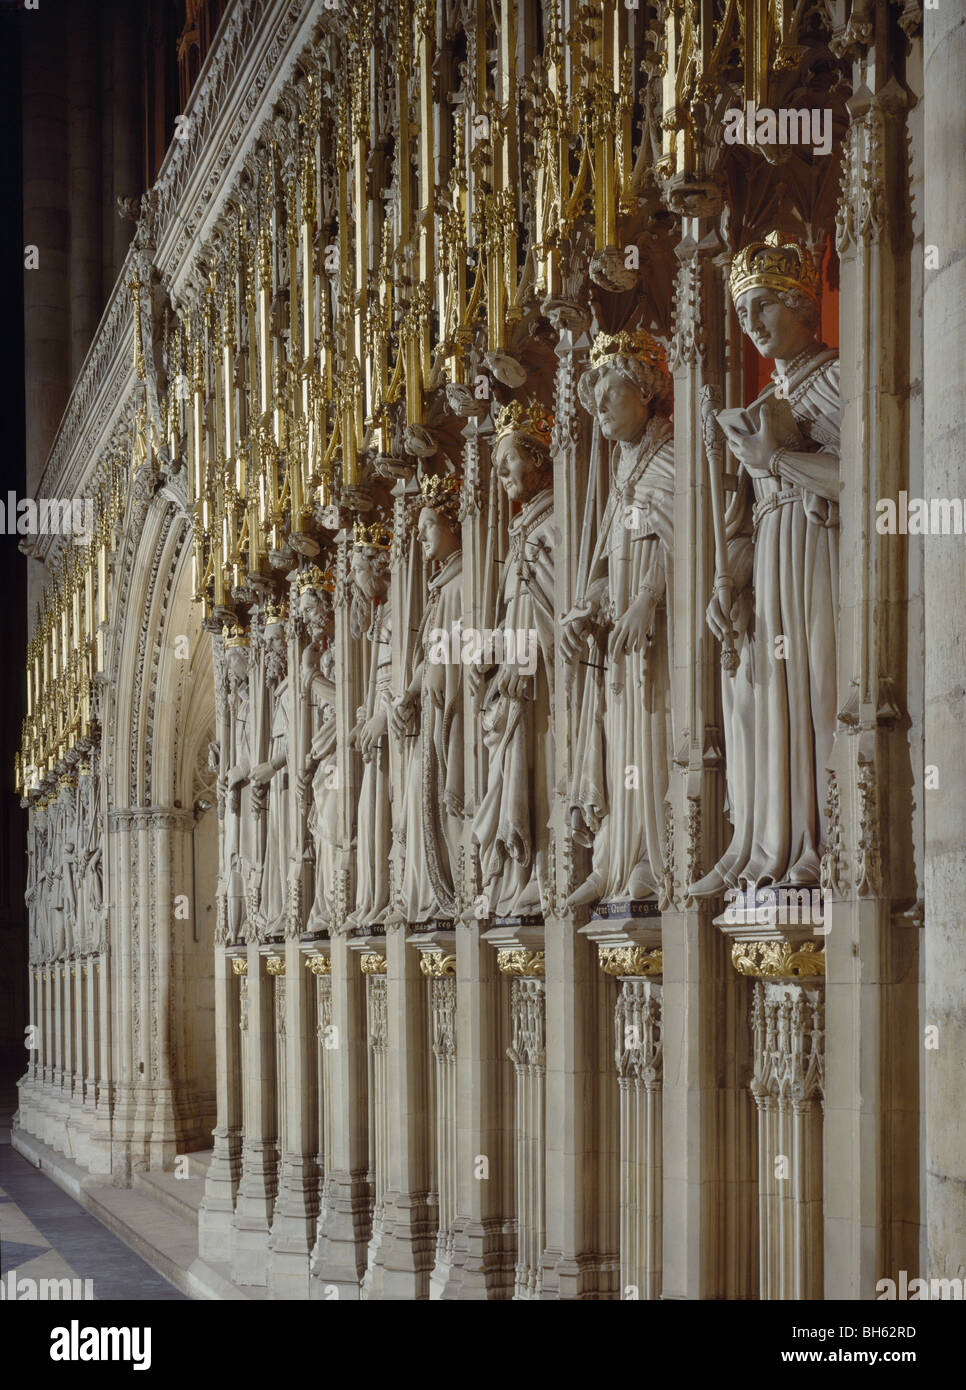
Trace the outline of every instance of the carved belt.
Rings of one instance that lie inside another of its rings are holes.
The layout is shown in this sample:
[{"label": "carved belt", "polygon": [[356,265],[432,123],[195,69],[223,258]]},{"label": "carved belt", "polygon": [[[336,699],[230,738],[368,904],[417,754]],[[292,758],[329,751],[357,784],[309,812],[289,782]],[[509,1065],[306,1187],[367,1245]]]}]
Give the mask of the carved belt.
[{"label": "carved belt", "polygon": [[779,507],[801,500],[803,492],[799,486],[782,490],[767,496],[755,504],[753,511],[753,528],[756,532],[760,523],[767,514]]}]

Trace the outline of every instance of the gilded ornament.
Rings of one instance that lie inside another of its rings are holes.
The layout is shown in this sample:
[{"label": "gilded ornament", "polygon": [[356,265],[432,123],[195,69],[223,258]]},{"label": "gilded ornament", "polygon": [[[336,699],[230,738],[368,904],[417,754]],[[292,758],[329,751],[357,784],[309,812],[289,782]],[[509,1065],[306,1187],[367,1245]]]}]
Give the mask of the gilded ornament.
[{"label": "gilded ornament", "polygon": [[266,957],[266,969],[269,976],[281,976],[285,975],[286,969],[286,963],[284,957],[274,955]]},{"label": "gilded ornament", "polygon": [[250,637],[248,631],[237,623],[223,625],[222,632],[225,649],[240,648],[246,648],[250,646]]},{"label": "gilded ornament", "polygon": [[321,955],[310,956],[306,963],[306,968],[317,976],[331,976],[332,970],[331,961],[330,957]]},{"label": "gilded ornament", "polygon": [[594,368],[600,367],[615,358],[620,357],[635,359],[647,366],[667,370],[666,349],[646,330],[640,329],[634,332],[622,331],[614,334],[602,333],[595,338],[590,354],[590,365]]},{"label": "gilded ornament", "polygon": [[498,954],[498,967],[501,973],[511,976],[520,977],[536,977],[545,975],[545,953],[541,951],[534,952],[523,949],[502,950]]},{"label": "gilded ornament", "polygon": [[797,290],[806,295],[817,305],[820,297],[819,274],[807,250],[798,242],[781,240],[779,233],[771,232],[761,241],[752,242],[738,253],[733,261],[729,282],[733,301],[737,302],[741,295],[752,289],[763,288],[779,291]]},{"label": "gilded ornament", "polygon": [[390,550],[393,536],[392,529],[378,521],[370,525],[360,522],[355,523],[353,529],[353,543],[355,547],[373,548],[383,550]]},{"label": "gilded ornament", "polygon": [[736,941],[732,947],[732,963],[738,973],[758,979],[786,979],[825,976],[825,951],[814,942],[806,942],[796,948],[786,942],[760,941]]},{"label": "gilded ornament", "polygon": [[233,973],[238,976],[247,976],[248,970],[248,960],[244,957],[232,957],[231,961]]},{"label": "gilded ornament", "polygon": [[614,976],[661,976],[663,969],[663,953],[661,948],[648,949],[637,945],[629,947],[598,947],[599,967],[607,974]]},{"label": "gilded ornament", "polygon": [[360,963],[361,972],[365,975],[384,975],[387,971],[387,961],[385,957],[377,953],[367,953],[362,955]]},{"label": "gilded ornament", "polygon": [[452,976],[456,974],[456,956],[452,954],[446,955],[440,951],[429,953],[423,953],[420,958],[420,970],[426,976],[432,978],[441,978],[447,976]]},{"label": "gilded ornament", "polygon": [[554,422],[553,414],[535,401],[525,406],[521,401],[513,401],[501,408],[496,420],[494,438],[494,444],[509,434],[522,434],[534,439],[545,448],[550,447]]}]

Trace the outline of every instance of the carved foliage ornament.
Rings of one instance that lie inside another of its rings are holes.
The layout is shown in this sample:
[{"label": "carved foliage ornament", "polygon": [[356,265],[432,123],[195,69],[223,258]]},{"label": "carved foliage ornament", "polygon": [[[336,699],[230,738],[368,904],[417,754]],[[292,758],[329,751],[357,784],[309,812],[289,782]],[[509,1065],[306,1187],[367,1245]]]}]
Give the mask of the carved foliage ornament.
[{"label": "carved foliage ornament", "polygon": [[762,980],[773,980],[825,976],[825,951],[814,942],[806,942],[796,948],[786,942],[766,941],[734,942],[732,949],[732,963],[738,973]]}]

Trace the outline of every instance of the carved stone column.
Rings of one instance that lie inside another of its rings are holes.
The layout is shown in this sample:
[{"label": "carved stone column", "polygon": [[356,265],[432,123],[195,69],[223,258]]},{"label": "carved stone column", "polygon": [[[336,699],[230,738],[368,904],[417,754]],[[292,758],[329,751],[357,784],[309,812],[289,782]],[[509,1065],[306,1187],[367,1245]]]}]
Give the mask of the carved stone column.
[{"label": "carved stone column", "polygon": [[620,1282],[622,1299],[658,1299],[661,1291],[663,1183],[662,1088],[663,1041],[662,960],[660,948],[600,947],[599,964],[605,974],[618,977],[619,990],[614,1009],[614,1051],[620,1101],[619,1128],[620,1187]]},{"label": "carved stone column", "polygon": [[52,971],[50,965],[45,965],[41,972],[43,1067],[42,1081],[44,1093],[48,1094],[53,1083],[54,1049],[52,987]]},{"label": "carved stone column", "polygon": [[511,978],[510,1004],[511,1042],[506,1052],[515,1069],[515,1206],[517,1230],[517,1250],[513,1296],[515,1300],[539,1299],[543,1285],[543,1260],[547,1230],[546,1125],[546,992],[544,952],[513,950],[500,952],[499,969]]},{"label": "carved stone column", "polygon": [[[437,1235],[437,1213],[428,1206],[430,1136],[428,1118],[429,1046],[425,985],[417,953],[408,947],[403,930],[390,928],[386,940],[385,975],[372,974],[368,976],[372,1094],[376,1164],[376,1206],[366,1294],[371,1298],[428,1299],[429,1281]],[[381,1211],[379,1158],[385,1156]],[[364,967],[376,968],[374,959],[363,955]]]},{"label": "carved stone column", "polygon": [[64,1048],[64,965],[62,961],[56,961],[53,966],[53,981],[54,1063],[52,1081],[53,1110],[55,1115],[54,1146],[62,1151],[65,1147],[63,1124]]},{"label": "carved stone column", "polygon": [[317,1231],[318,1207],[318,1180],[316,1158],[318,1143],[317,1034],[316,977],[306,970],[296,935],[290,934],[285,942],[284,973],[276,978],[276,989],[285,986],[283,1075],[286,1097],[280,1120],[281,1162],[278,1197],[269,1245],[269,1287],[274,1297],[309,1297],[309,1262]]},{"label": "carved stone column", "polygon": [[244,1075],[242,1170],[232,1227],[231,1246],[232,1279],[239,1284],[265,1284],[268,1240],[277,1189],[277,1124],[275,1070],[275,1020],[273,978],[267,972],[267,951],[264,955],[255,941],[251,940],[247,952],[247,1019],[243,1008]]},{"label": "carved stone column", "polygon": [[153,879],[154,916],[151,925],[151,979],[152,1043],[151,1074],[154,1091],[154,1110],[150,1143],[150,1159],[152,1167],[165,1167],[198,1133],[197,1115],[193,1113],[193,1097],[189,1097],[180,1038],[185,1034],[180,1026],[184,994],[181,985],[185,959],[175,936],[183,925],[174,912],[176,890],[191,879],[193,817],[190,812],[154,809],[148,822]]},{"label": "carved stone column", "polygon": [[919,665],[917,619],[908,606],[908,577],[918,570],[917,539],[876,533],[877,500],[919,491],[911,476],[919,451],[909,383],[920,374],[909,349],[915,334],[909,310],[914,256],[907,172],[907,104],[905,40],[891,6],[876,4],[872,21],[847,35],[854,70],[835,235],[840,261],[841,462],[837,727],[830,765],[823,881],[826,892],[825,1298],[874,1298],[877,1280],[919,1267],[918,1100],[922,1031],[918,1024],[917,811],[934,793],[923,790],[921,762],[912,754],[920,700],[912,673]]},{"label": "carved stone column", "polygon": [[[613,1297],[617,1280],[616,1151],[599,1148],[599,1135],[610,1130],[606,1111],[614,1102],[601,1083],[607,1053],[598,998],[600,988],[593,944],[577,931],[578,917],[563,908],[566,897],[587,874],[586,854],[573,839],[566,795],[556,795],[551,813],[549,856],[550,900],[545,926],[546,974],[546,1243],[539,1286],[541,1298]],[[591,440],[589,415],[578,407],[576,386],[586,367],[590,345],[588,308],[560,299],[550,299],[541,310],[557,331],[555,388],[554,483],[554,523],[561,540],[554,557],[554,606],[558,616],[569,612],[578,596]],[[579,728],[579,713],[572,695],[571,674],[557,642],[554,679],[555,787],[563,790],[571,785]],[[527,1260],[520,1245],[517,1260],[519,1294],[520,1270]],[[601,1199],[589,1205],[584,1194],[593,1188]]]},{"label": "carved stone column", "polygon": [[812,941],[797,948],[781,941],[735,941],[731,957],[738,972],[754,979],[751,1007],[755,1070],[750,1082],[758,1113],[758,1205],[760,1298],[817,1300],[823,1298],[823,1117],[825,1070],[824,979],[825,955]]},{"label": "carved stone column", "polygon": [[112,1128],[115,1094],[112,1045],[114,1037],[111,984],[111,956],[105,940],[100,953],[91,960],[90,972],[93,977],[93,1003],[97,1044],[96,1073],[96,1105],[91,1137],[91,1168],[93,1172],[106,1173],[112,1171]]},{"label": "carved stone column", "polygon": [[[962,757],[965,704],[962,669],[963,605],[943,603],[943,594],[961,594],[966,583],[966,554],[961,536],[931,537],[925,547],[925,584],[934,606],[925,626],[925,762],[939,768],[939,786],[925,792],[926,984],[924,1026],[936,1029],[937,1046],[925,1052],[926,1208],[929,1277],[966,1277],[966,1148],[962,1140],[962,1064],[966,1049],[966,1013],[963,845],[966,801],[966,761]],[[923,53],[925,102],[923,147],[925,162],[924,238],[938,250],[938,268],[928,272],[923,306],[925,458],[924,496],[949,499],[962,495],[962,463],[966,449],[961,383],[964,342],[963,304],[966,263],[963,246],[966,193],[962,163],[962,94],[966,77],[966,45],[960,8],[925,8]]]},{"label": "carved stone column", "polygon": [[[478,851],[472,840],[473,818],[483,793],[485,748],[478,734],[479,710],[464,680],[464,728],[474,733],[465,739],[463,881],[456,885],[465,909],[452,946],[443,946],[444,961],[454,951],[455,990],[461,1003],[455,1015],[452,1068],[455,1076],[453,1177],[455,1210],[447,1233],[443,1199],[444,1173],[438,1149],[437,1174],[440,1191],[440,1225],[430,1296],[464,1301],[508,1298],[512,1290],[513,1241],[507,1230],[512,1204],[512,1183],[503,1130],[509,1081],[505,1070],[506,1022],[496,956],[482,938],[487,919],[478,919],[470,907],[479,894]],[[483,513],[484,499],[493,492],[489,444],[493,425],[487,416],[469,417],[464,428],[464,480],[461,516],[463,524],[463,597],[464,627],[484,628],[489,622],[485,604],[487,539]],[[441,1062],[437,1062],[437,1135],[442,1143],[443,1129]]]},{"label": "carved stone column", "polygon": [[75,1063],[75,1028],[73,962],[69,959],[61,963],[61,1045],[62,1071],[61,1094],[64,1124],[64,1152],[74,1157],[74,1146],[72,1128],[72,1114],[74,1101]]},{"label": "carved stone column", "polygon": [[330,1161],[325,1174],[318,1240],[312,1259],[312,1298],[359,1298],[371,1226],[368,1174],[368,1125],[367,1044],[365,982],[356,953],[350,950],[346,936],[334,935],[331,944],[331,1048],[328,1061],[328,1078],[332,1098],[326,1109],[331,1123],[327,1139]]},{"label": "carved stone column", "polygon": [[312,1297],[359,1298],[360,1279],[365,1269],[370,1228],[370,1208],[368,1178],[366,1000],[357,957],[350,949],[342,926],[355,901],[354,840],[361,760],[348,746],[348,735],[354,726],[363,686],[361,646],[368,645],[353,640],[349,625],[351,532],[342,532],[337,539],[336,587],[334,595],[335,629],[335,669],[342,674],[336,682],[336,743],[338,770],[340,854],[336,889],[337,917],[331,943],[331,1022],[333,1042],[331,1061],[332,1098],[330,1150],[333,1165],[326,1173],[318,1241],[312,1257]]},{"label": "carved stone column", "polygon": [[513,1157],[509,1150],[507,1126],[513,1111],[509,1099],[514,1083],[507,1073],[505,1052],[508,1037],[503,980],[497,968],[497,956],[485,940],[480,923],[474,920],[456,932],[456,988],[461,1002],[456,1012],[457,1196],[457,1214],[453,1222],[452,1265],[441,1298],[466,1301],[510,1298],[513,1286],[514,1239],[508,1232],[513,1212]]},{"label": "carved stone column", "polygon": [[81,1162],[85,1161],[86,1138],[85,1129],[85,1062],[86,1040],[84,996],[84,968],[78,955],[70,963],[70,988],[73,1034],[72,1074],[70,1123],[74,1136],[74,1150]]},{"label": "carved stone column", "polygon": [[366,1034],[368,1045],[368,1068],[369,1128],[368,1136],[369,1172],[372,1189],[372,1216],[366,1268],[362,1279],[360,1297],[366,1299],[370,1298],[377,1278],[376,1270],[382,1256],[382,1248],[386,1233],[386,1192],[389,1158],[388,1105],[387,1101],[389,1028],[386,970],[386,955],[368,950],[357,958],[366,986]]},{"label": "carved stone column", "polygon": [[[686,889],[715,863],[720,847],[725,791],[721,774],[720,671],[718,651],[705,622],[705,609],[714,587],[714,544],[708,466],[704,455],[702,411],[708,388],[719,388],[724,376],[724,288],[716,261],[724,246],[719,230],[722,190],[712,182],[678,174],[664,193],[668,206],[680,216],[681,239],[674,250],[679,262],[674,304],[674,329],[669,357],[675,383],[674,412],[675,471],[673,641],[674,770],[669,784],[671,867],[662,895],[664,1057],[663,1110],[664,1155],[663,1298],[749,1297],[754,1287],[753,1162],[746,1090],[740,1060],[744,1022],[735,1006],[736,983],[713,921],[716,902],[691,898]],[[726,1243],[723,1234],[728,1229],[740,1234]]]},{"label": "carved stone column", "polygon": [[237,972],[248,968],[245,957],[229,955],[222,941],[215,945],[214,980],[216,1059],[216,1123],[212,1156],[206,1176],[205,1192],[199,1212],[199,1251],[203,1259],[226,1264],[230,1257],[232,1217],[241,1170],[242,1124],[242,1037],[238,987],[244,977]]},{"label": "carved stone column", "polygon": [[324,1227],[326,1218],[326,1178],[333,1166],[332,1142],[333,1130],[334,1081],[332,1059],[337,1042],[332,1022],[331,960],[327,942],[325,952],[309,946],[303,966],[310,972],[310,1014],[306,1022],[315,1024],[313,1033],[315,1062],[317,1070],[316,1091],[317,1098],[316,1113],[316,1166],[319,1208],[313,1250]]},{"label": "carved stone column", "polygon": [[442,949],[420,950],[419,961],[421,972],[428,980],[429,1012],[428,1035],[431,1043],[433,1059],[433,1094],[431,1142],[435,1151],[435,1188],[438,1195],[438,1215],[435,1259],[430,1280],[429,1298],[441,1299],[452,1269],[458,1186],[456,1025],[457,1007],[456,956]]}]

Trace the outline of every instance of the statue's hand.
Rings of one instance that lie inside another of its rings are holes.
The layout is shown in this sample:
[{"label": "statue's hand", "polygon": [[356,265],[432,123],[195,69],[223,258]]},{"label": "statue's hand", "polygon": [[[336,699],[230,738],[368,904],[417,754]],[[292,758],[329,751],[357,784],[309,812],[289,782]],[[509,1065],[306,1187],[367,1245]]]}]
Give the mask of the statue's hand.
[{"label": "statue's hand", "polygon": [[397,740],[405,737],[415,719],[416,701],[408,690],[404,695],[394,700],[392,705],[391,724],[392,731]]},{"label": "statue's hand", "polygon": [[760,428],[756,433],[747,434],[719,417],[718,422],[726,436],[732,453],[751,476],[757,478],[770,476],[769,464],[775,451],[782,447],[794,447],[802,442],[798,428],[786,401],[767,400],[762,403],[760,414]]},{"label": "statue's hand", "polygon": [[560,640],[561,650],[565,660],[569,664],[576,662],[587,641],[594,624],[594,609],[590,601],[585,599],[578,602],[562,620]]},{"label": "statue's hand", "polygon": [[500,677],[498,686],[500,693],[510,699],[526,700],[530,698],[532,693],[532,678],[527,674],[504,671]]},{"label": "statue's hand", "polygon": [[358,745],[364,759],[369,760],[374,753],[376,746],[387,730],[385,716],[381,713],[377,713],[373,718],[365,722],[359,734]]},{"label": "statue's hand", "polygon": [[258,764],[251,772],[250,777],[251,782],[256,786],[264,786],[270,781],[274,774],[275,770],[273,763],[269,760]]},{"label": "statue's hand", "polygon": [[716,576],[714,594],[706,610],[706,620],[710,629],[719,641],[723,641],[726,635],[733,630],[737,607],[733,581],[728,576]]},{"label": "statue's hand", "polygon": [[631,602],[615,623],[609,642],[609,656],[612,661],[618,660],[623,654],[637,651],[646,645],[647,634],[653,622],[656,597],[650,590],[645,589]]}]

